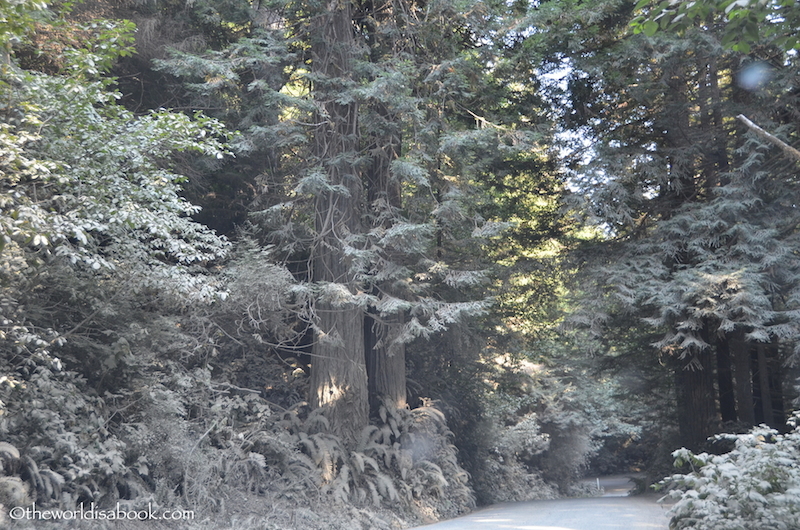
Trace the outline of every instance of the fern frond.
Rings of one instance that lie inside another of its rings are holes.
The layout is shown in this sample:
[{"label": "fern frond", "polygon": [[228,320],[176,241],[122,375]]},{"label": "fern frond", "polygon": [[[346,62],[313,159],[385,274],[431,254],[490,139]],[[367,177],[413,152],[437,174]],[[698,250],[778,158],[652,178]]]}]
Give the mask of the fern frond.
[{"label": "fern frond", "polygon": [[366,446],[377,441],[381,436],[381,431],[377,426],[369,425],[364,428],[360,434],[359,439],[359,443],[358,448],[363,451]]},{"label": "fern frond", "polygon": [[440,425],[446,426],[446,419],[443,413],[434,407],[427,406],[417,408],[412,411],[416,417],[424,417],[429,418],[433,420]]},{"label": "fern frond", "polygon": [[389,426],[393,435],[397,438],[399,438],[401,434],[399,427],[398,419],[391,415],[388,419],[387,423]]},{"label": "fern frond", "polygon": [[[306,436],[300,439],[300,444],[305,451],[306,454],[313,460],[315,465],[319,466],[322,461],[323,455],[323,451],[321,451],[316,442],[312,439]],[[306,433],[302,433],[303,435]]]},{"label": "fern frond", "polygon": [[367,484],[373,505],[378,506],[380,505],[380,495],[375,484],[371,481],[367,481],[366,486]]},{"label": "fern frond", "polygon": [[358,504],[362,504],[366,501],[367,497],[367,490],[361,487],[356,487],[354,494],[354,501]]},{"label": "fern frond", "polygon": [[353,452],[351,455],[351,461],[355,466],[356,470],[361,474],[363,474],[365,470],[365,464],[364,455],[358,452]]},{"label": "fern frond", "polygon": [[321,437],[316,438],[321,454],[321,460],[319,464],[322,471],[324,480],[329,481],[333,479],[335,474],[334,468],[336,459],[334,456],[335,451],[329,440]]},{"label": "fern frond", "polygon": [[380,468],[378,463],[374,458],[367,456],[363,456],[365,465],[368,465],[373,468],[373,469],[376,473],[380,473]]},{"label": "fern frond", "polygon": [[376,443],[371,443],[363,449],[362,453],[366,454],[369,453],[373,455],[378,458],[384,458],[389,448],[387,445]]},{"label": "fern frond", "polygon": [[343,483],[343,487],[349,496],[350,490],[350,467],[347,465],[343,465],[339,471],[339,475],[336,480]]},{"label": "fern frond", "polygon": [[349,482],[338,478],[322,487],[321,491],[324,495],[328,496],[337,504],[347,504],[349,499]]},{"label": "fern frond", "polygon": [[393,434],[391,429],[386,423],[380,427],[380,433],[381,435],[379,443],[386,445],[390,445],[392,441]]},{"label": "fern frond", "polygon": [[387,475],[383,474],[379,474],[376,478],[376,482],[379,493],[385,498],[386,498],[393,502],[399,500],[399,495],[395,487],[393,482]]},{"label": "fern frond", "polygon": [[330,432],[330,422],[321,411],[323,409],[315,409],[309,416],[305,422],[304,427],[309,434],[313,433]]},{"label": "fern frond", "polygon": [[394,452],[395,458],[401,474],[401,476],[405,481],[408,471],[413,468],[413,457],[411,452],[405,449],[401,449]]}]

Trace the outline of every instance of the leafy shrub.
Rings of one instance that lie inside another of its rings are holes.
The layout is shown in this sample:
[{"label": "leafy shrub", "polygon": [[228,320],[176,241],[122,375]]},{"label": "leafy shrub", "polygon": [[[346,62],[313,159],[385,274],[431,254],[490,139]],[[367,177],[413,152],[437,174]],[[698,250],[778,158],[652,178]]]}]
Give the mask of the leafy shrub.
[{"label": "leafy shrub", "polygon": [[704,530],[753,530],[767,528],[777,530],[790,530],[800,528],[800,413],[795,413],[789,422],[793,429],[786,435],[762,425],[745,434],[721,434],[714,438],[734,443],[734,449],[723,455],[695,454],[685,448],[673,452],[676,466],[690,466],[691,472],[684,474],[676,474],[660,482],[661,487],[675,488],[667,496],[678,500],[671,510],[670,528],[677,530],[696,528]]},{"label": "leafy shrub", "polygon": [[116,499],[120,489],[141,490],[140,482],[125,466],[124,443],[109,433],[103,413],[103,402],[86,391],[85,382],[77,373],[62,369],[57,359],[41,356],[30,360],[15,374],[9,369],[0,386],[0,395],[4,404],[0,424],[0,437],[14,447],[25,448],[20,454],[18,463],[7,470],[7,474],[22,477],[40,505],[75,506],[79,500],[98,500],[111,494]]},{"label": "leafy shrub", "polygon": [[[491,425],[485,432],[490,445],[486,454],[487,468],[479,478],[476,488],[482,493],[482,502],[500,502],[552,498],[562,495],[582,495],[586,493],[576,489],[577,482],[592,456],[597,452],[608,433],[615,432],[618,426],[609,419],[608,404],[590,395],[599,385],[591,381],[584,375],[579,384],[574,384],[575,375],[571,374],[567,377],[553,369],[526,361],[499,357],[494,378],[495,390],[487,396],[486,416]],[[587,388],[581,388],[585,379]]]},{"label": "leafy shrub", "polygon": [[537,414],[533,412],[521,412],[520,401],[503,394],[495,394],[487,413],[490,427],[483,432],[491,445],[485,455],[485,466],[477,480],[476,486],[480,491],[482,503],[491,503],[553,498],[558,496],[557,489],[543,479],[541,472],[530,463],[550,447],[550,436],[542,432]]}]

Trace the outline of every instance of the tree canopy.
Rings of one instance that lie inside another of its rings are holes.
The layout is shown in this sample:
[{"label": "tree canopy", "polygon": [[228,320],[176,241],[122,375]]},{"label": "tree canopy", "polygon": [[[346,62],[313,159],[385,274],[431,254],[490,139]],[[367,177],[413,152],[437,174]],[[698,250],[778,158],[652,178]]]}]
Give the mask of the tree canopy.
[{"label": "tree canopy", "polygon": [[[713,437],[723,431],[756,432],[790,444],[784,424],[797,397],[795,363],[800,347],[797,187],[799,10],[795,2],[566,0],[502,3],[479,0],[305,1],[85,1],[52,3],[18,0],[0,5],[0,504],[72,508],[84,503],[194,509],[204,517],[190,528],[255,528],[266,520],[280,528],[389,527],[456,515],[479,503],[580,494],[577,479],[586,472],[648,471],[653,482],[667,474],[670,455],[708,467],[753,455],[744,437]],[[739,444],[718,462],[700,450],[726,451],[725,442]],[[690,520],[694,513],[682,503],[676,521]]]}]

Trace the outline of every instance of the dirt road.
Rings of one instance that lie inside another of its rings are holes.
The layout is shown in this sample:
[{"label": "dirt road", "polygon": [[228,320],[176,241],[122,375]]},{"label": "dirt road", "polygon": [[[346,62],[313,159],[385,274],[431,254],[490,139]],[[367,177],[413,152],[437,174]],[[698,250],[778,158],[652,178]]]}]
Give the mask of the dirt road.
[{"label": "dirt road", "polygon": [[656,503],[658,497],[653,495],[624,497],[627,491],[627,479],[613,478],[611,482],[600,480],[606,491],[606,497],[564,499],[501,504],[482,509],[460,518],[418,528],[427,530],[668,530],[667,508]]}]

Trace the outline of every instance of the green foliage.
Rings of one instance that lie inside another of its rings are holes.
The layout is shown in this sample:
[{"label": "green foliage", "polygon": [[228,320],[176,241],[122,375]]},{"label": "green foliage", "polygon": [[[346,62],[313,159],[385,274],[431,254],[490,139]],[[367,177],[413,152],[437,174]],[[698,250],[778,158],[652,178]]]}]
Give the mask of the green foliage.
[{"label": "green foliage", "polygon": [[99,77],[108,72],[118,59],[128,57],[135,53],[134,42],[135,24],[126,20],[118,21],[96,20],[73,29],[83,33],[85,48],[77,49],[67,48],[63,50],[63,60],[66,64],[71,77],[85,77],[91,79],[97,79],[109,85],[114,79]]},{"label": "green foliage", "polygon": [[[137,452],[158,437],[139,413],[144,409],[169,424],[186,415],[187,408],[175,395],[168,377],[142,375],[155,356],[145,345],[165,321],[141,316],[145,307],[183,309],[223,298],[227,294],[209,267],[228,253],[229,242],[189,218],[199,209],[180,196],[184,176],[173,169],[176,152],[219,160],[228,154],[224,141],[227,135],[220,123],[198,114],[193,117],[161,110],[139,117],[117,105],[119,94],[108,90],[112,80],[102,77],[114,60],[131,52],[132,26],[98,21],[81,29],[87,35],[82,48],[62,48],[59,76],[21,70],[12,62],[3,66],[0,92],[4,104],[0,110],[0,262],[2,266],[0,349],[1,437],[21,450],[3,470],[6,485],[22,481],[41,505],[73,508],[83,501],[111,506],[117,499],[128,503],[159,491],[159,480],[172,492],[178,484],[168,464],[161,475],[154,471],[163,462],[160,452]],[[172,320],[164,335],[183,340]],[[170,351],[161,341],[159,352]]]},{"label": "green foliage", "polygon": [[[563,183],[548,151],[530,47],[542,35],[502,19],[512,8],[480,2],[393,5],[391,13],[376,5],[354,3],[352,68],[338,81],[314,67],[323,61],[316,43],[321,3],[179,2],[169,0],[103,8],[131,10],[141,24],[136,43],[147,57],[132,57],[130,23],[95,21],[76,30],[87,42],[60,50],[55,76],[4,67],[0,132],[0,184],[2,372],[0,434],[13,446],[0,449],[8,498],[22,499],[20,484],[44,502],[68,508],[80,501],[191,508],[204,517],[190,528],[314,528],[391,527],[375,514],[387,509],[412,519],[453,516],[475,506],[469,477],[462,467],[479,470],[483,501],[549,497],[565,491],[603,439],[630,434],[632,426],[598,399],[563,374],[535,377],[515,388],[513,369],[499,379],[494,401],[483,418],[487,370],[479,357],[495,352],[466,330],[487,313],[500,285],[499,319],[538,338],[549,335],[559,312],[552,300],[565,281],[558,268],[559,236],[569,225],[560,206]],[[333,309],[352,305],[379,323],[395,319],[403,324],[379,342],[391,352],[408,346],[411,397],[433,396],[449,420],[426,400],[414,410],[381,406],[374,421],[350,445],[330,432],[329,418],[299,402],[307,392],[308,345],[322,304]],[[327,158],[319,147],[326,125],[338,118],[333,102],[358,114],[351,149]],[[354,199],[358,230],[329,233],[314,222],[327,214],[322,196],[333,202]],[[340,256],[354,282],[317,281],[309,267],[318,255]],[[601,15],[575,2],[572,17],[620,16],[628,2],[601,2]],[[239,239],[235,248],[199,221],[235,209],[237,214],[218,222]],[[129,87],[141,81],[142,99],[113,92],[109,68],[122,73],[116,86]],[[33,19],[19,17],[10,31],[21,40]],[[150,72],[145,60],[165,56],[165,42],[176,48]],[[582,42],[605,42],[605,33],[592,29]],[[205,217],[187,197],[217,208]],[[330,168],[347,167],[348,178],[337,182]],[[187,114],[161,109],[167,101]]]},{"label": "green foliage", "polygon": [[451,441],[452,435],[441,412],[431,407],[422,407],[412,410],[395,408],[382,403],[379,413],[380,421],[362,430],[357,447],[349,451],[343,447],[341,441],[327,432],[330,426],[319,408],[302,419],[303,409],[296,407],[284,413],[280,425],[292,434],[292,438],[319,470],[322,479],[321,494],[338,504],[352,504],[358,506],[402,505],[407,509],[415,505],[425,505],[438,517],[453,517],[474,506],[474,499],[468,484],[468,475],[457,462],[457,451]]},{"label": "green foliage", "polygon": [[[646,321],[654,327],[668,326],[670,330],[658,346],[666,348],[675,344],[681,351],[708,346],[699,333],[708,322],[714,322],[721,333],[744,330],[750,340],[795,340],[793,297],[779,303],[770,294],[776,288],[788,293],[796,291],[797,273],[794,263],[786,252],[795,245],[793,234],[782,238],[784,223],[791,222],[787,211],[782,218],[772,208],[783,209],[763,195],[766,176],[756,177],[744,170],[735,175],[728,184],[719,188],[713,199],[708,204],[687,206],[675,212],[673,217],[659,225],[649,238],[633,245],[622,261],[623,265],[605,269],[606,279],[616,286],[618,299],[628,306],[641,305],[655,308]],[[684,265],[670,268],[667,258],[681,254]],[[789,195],[795,190],[787,183],[782,183],[783,194]]]},{"label": "green foliage", "polygon": [[734,443],[731,452],[719,455],[697,454],[682,448],[673,454],[676,467],[692,469],[687,473],[674,475],[663,480],[659,486],[672,489],[666,497],[678,500],[670,511],[671,516],[670,529],[700,528],[712,530],[771,528],[788,530],[800,526],[800,502],[797,497],[800,490],[800,474],[797,469],[800,452],[800,430],[797,425],[798,417],[796,413],[790,422],[793,430],[786,434],[761,426],[739,435],[726,434],[716,436],[717,440]]},{"label": "green foliage", "polygon": [[786,51],[800,48],[800,35],[798,35],[798,21],[800,21],[800,11],[795,2],[788,0],[716,0],[688,2],[641,0],[636,6],[636,10],[642,13],[630,22],[634,33],[643,33],[650,37],[654,36],[659,30],[684,31],[691,25],[705,25],[715,18],[722,17],[724,25],[723,45],[743,53],[749,53],[754,45],[768,42]]},{"label": "green foliage", "polygon": [[[768,343],[773,351],[791,351],[797,343],[794,300],[796,265],[789,257],[796,247],[794,213],[789,206],[795,193],[793,164],[753,137],[733,119],[741,112],[752,114],[789,143],[796,141],[795,120],[777,109],[795,102],[788,87],[797,81],[796,54],[762,37],[749,57],[731,49],[722,13],[698,13],[693,21],[684,16],[682,32],[654,31],[653,23],[632,35],[630,28],[632,2],[585,2],[583,9],[597,8],[597,16],[584,20],[567,12],[571,2],[553,2],[546,11],[530,15],[540,29],[547,69],[561,78],[544,81],[571,151],[567,160],[573,194],[567,199],[586,215],[604,237],[588,242],[574,254],[576,263],[586,264],[574,285],[582,307],[570,318],[604,335],[603,341],[622,351],[657,352],[677,374],[676,401],[685,446],[701,443],[718,428],[719,419],[752,418],[750,374],[738,374],[734,383],[727,344],[749,348]],[[714,2],[658,2],[669,9],[702,9]],[[762,66],[770,73],[749,84],[744,78],[748,70]],[[544,31],[547,19],[559,23],[563,32]],[[633,325],[639,331],[630,334],[621,327]],[[727,3],[733,12],[745,2]],[[659,17],[655,7],[642,15]],[[738,370],[749,371],[749,365],[740,362]],[[770,67],[757,61],[774,59]],[[690,374],[710,376],[691,380]],[[634,324],[639,318],[649,329]],[[772,373],[780,380],[778,367]]]},{"label": "green foliage", "polygon": [[[603,451],[605,445],[621,439],[628,444],[635,444],[650,425],[636,414],[622,398],[621,378],[616,378],[610,373],[602,373],[587,360],[581,361],[568,358],[576,356],[574,352],[549,353],[540,352],[544,362],[536,364],[528,360],[514,360],[509,356],[497,359],[498,365],[492,377],[495,389],[487,395],[485,416],[489,424],[484,435],[487,446],[486,467],[477,479],[476,490],[486,497],[485,502],[517,501],[566,495],[584,494],[576,481],[586,472],[593,458]],[[623,467],[612,470],[617,472],[630,470]]]},{"label": "green foliage", "polygon": [[32,29],[35,21],[46,12],[47,3],[35,0],[9,0],[0,3],[0,52],[4,55],[0,58],[0,62],[4,69],[9,61],[12,46],[24,39]]},{"label": "green foliage", "polygon": [[221,159],[226,151],[217,138],[223,133],[218,123],[198,115],[195,120],[164,111],[137,118],[113,103],[117,95],[106,91],[103,82],[91,80],[82,66],[71,77],[59,77],[9,70],[5,77],[8,84],[4,92],[9,104],[4,108],[5,122],[0,130],[0,142],[4,155],[0,166],[3,246],[3,256],[10,264],[26,262],[27,275],[53,259],[68,261],[80,270],[99,271],[97,274],[123,272],[138,279],[136,288],[156,288],[165,294],[210,300],[217,290],[191,271],[225,255],[227,243],[187,217],[198,210],[179,196],[179,183],[185,178],[169,170],[168,160],[172,153],[189,150]]},{"label": "green foliage", "polygon": [[58,359],[41,356],[37,361],[32,359],[17,373],[11,372],[5,364],[2,390],[3,418],[0,428],[3,438],[16,446],[25,448],[17,465],[5,471],[10,475],[14,472],[25,479],[36,499],[43,506],[76,506],[79,500],[107,498],[116,494],[118,488],[136,491],[144,489],[142,483],[125,465],[125,444],[108,432],[106,420],[102,413],[103,405],[102,400],[90,396],[86,390],[86,383],[78,374],[65,370]]},{"label": "green foliage", "polygon": [[[262,208],[250,217],[263,239],[276,245],[276,256],[295,263],[298,274],[306,273],[307,254],[318,247],[320,234],[314,234],[314,199],[321,193],[343,194],[343,185],[330,182],[324,165],[329,162],[316,160],[311,148],[317,129],[315,114],[330,97],[359,107],[360,125],[358,152],[343,154],[335,164],[353,160],[368,199],[365,214],[370,226],[338,243],[352,266],[352,274],[372,296],[352,302],[386,316],[415,308],[398,339],[407,342],[419,336],[430,336],[465,315],[481,314],[487,305],[483,300],[445,308],[446,302],[481,297],[486,263],[473,259],[482,253],[481,246],[502,223],[488,220],[470,204],[470,197],[480,188],[472,183],[481,178],[489,156],[498,159],[527,151],[533,141],[526,132],[490,127],[472,131],[474,120],[466,110],[450,119],[439,111],[448,106],[437,99],[462,96],[473,100],[488,81],[479,75],[479,58],[461,46],[459,30],[441,32],[432,12],[421,27],[403,25],[402,21],[378,14],[361,28],[371,50],[354,50],[354,76],[329,97],[321,93],[327,84],[309,69],[302,51],[313,39],[305,22],[306,12],[295,12],[296,6],[280,6],[282,14],[299,20],[294,26],[264,25],[222,50],[196,55],[175,52],[170,60],[159,62],[159,68],[183,79],[193,105],[220,108],[218,116],[244,132],[234,145],[242,155],[268,161],[267,169],[257,166],[256,182],[267,192],[257,199]],[[374,173],[388,173],[388,182],[377,182]],[[310,287],[311,298],[326,289]],[[463,24],[470,24],[472,15],[463,15]],[[475,31],[488,32],[488,28],[475,26]],[[401,196],[389,200],[397,188]],[[447,26],[459,27],[456,19]]]}]

